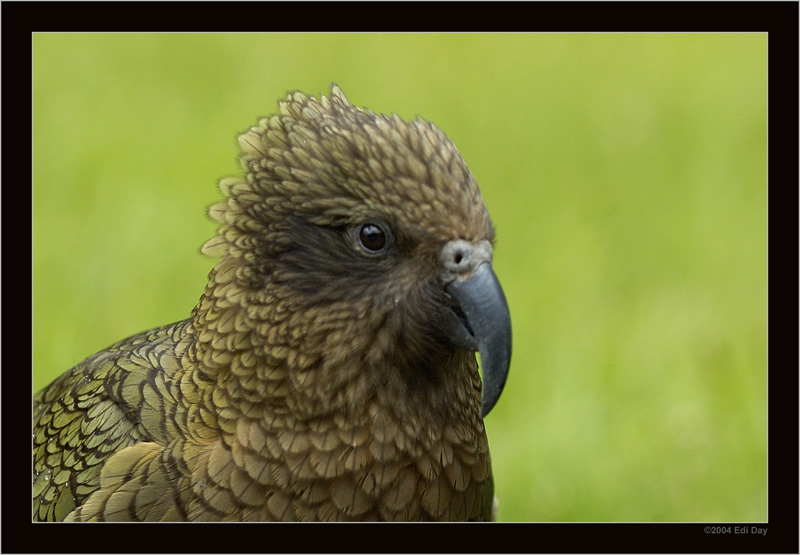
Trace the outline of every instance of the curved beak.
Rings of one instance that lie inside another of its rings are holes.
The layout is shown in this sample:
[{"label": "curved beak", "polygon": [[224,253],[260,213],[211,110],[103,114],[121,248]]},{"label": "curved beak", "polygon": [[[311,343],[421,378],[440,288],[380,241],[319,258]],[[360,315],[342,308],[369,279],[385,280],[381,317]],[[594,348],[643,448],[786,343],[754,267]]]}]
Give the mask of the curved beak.
[{"label": "curved beak", "polygon": [[[463,241],[457,241],[457,248],[452,246],[443,258],[457,261],[457,272],[452,262],[444,272],[449,278],[445,290],[456,302],[462,314],[462,328],[453,338],[456,343],[480,352],[483,383],[481,416],[485,417],[497,403],[506,382],[511,356],[511,329],[510,316],[505,296],[491,265],[491,247],[483,243],[472,245]],[[453,256],[452,250],[459,251]]]}]

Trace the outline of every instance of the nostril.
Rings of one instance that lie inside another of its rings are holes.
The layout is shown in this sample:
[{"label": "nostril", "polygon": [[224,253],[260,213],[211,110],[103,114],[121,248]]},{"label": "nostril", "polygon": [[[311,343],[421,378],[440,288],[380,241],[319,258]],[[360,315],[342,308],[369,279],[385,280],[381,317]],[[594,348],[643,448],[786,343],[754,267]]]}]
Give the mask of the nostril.
[{"label": "nostril", "polygon": [[484,262],[491,262],[491,245],[489,241],[469,242],[465,240],[458,239],[451,241],[444,245],[439,253],[439,259],[441,266],[441,282],[446,285],[454,280],[466,277]]}]

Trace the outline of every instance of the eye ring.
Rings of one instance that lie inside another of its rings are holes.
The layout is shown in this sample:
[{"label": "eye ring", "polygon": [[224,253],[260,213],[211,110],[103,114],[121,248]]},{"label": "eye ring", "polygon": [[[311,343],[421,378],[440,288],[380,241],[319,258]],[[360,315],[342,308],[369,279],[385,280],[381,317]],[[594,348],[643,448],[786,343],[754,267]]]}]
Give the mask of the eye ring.
[{"label": "eye ring", "polygon": [[372,255],[379,255],[383,254],[389,249],[392,240],[392,236],[387,226],[383,224],[375,222],[369,222],[357,226],[354,231],[354,241],[365,254]]}]

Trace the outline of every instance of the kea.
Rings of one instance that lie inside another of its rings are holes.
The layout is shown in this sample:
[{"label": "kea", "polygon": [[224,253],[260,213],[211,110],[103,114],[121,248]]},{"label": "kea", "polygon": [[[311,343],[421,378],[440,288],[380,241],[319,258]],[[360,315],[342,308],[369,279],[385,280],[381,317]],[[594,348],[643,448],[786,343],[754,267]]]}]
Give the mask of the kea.
[{"label": "kea", "polygon": [[33,403],[33,519],[39,521],[480,521],[493,519],[494,490],[484,418],[497,402],[506,381],[511,353],[511,324],[506,299],[492,267],[494,229],[475,179],[453,143],[436,125],[421,118],[411,122],[353,106],[335,83],[326,97],[292,92],[279,104],[280,111],[238,136],[244,175],[219,181],[224,200],[208,209],[210,217],[220,223],[217,235],[204,244],[201,252],[219,258],[189,319],[133,335],[89,357],[34,395]]}]

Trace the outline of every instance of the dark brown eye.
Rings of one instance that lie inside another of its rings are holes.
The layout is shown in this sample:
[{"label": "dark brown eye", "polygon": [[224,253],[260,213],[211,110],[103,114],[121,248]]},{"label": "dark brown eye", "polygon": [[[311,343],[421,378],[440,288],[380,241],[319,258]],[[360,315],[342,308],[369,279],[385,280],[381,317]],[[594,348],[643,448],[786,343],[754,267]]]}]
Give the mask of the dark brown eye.
[{"label": "dark brown eye", "polygon": [[359,244],[367,253],[377,254],[381,252],[386,248],[388,241],[387,234],[380,225],[368,223],[358,227],[357,232],[357,236]]}]

